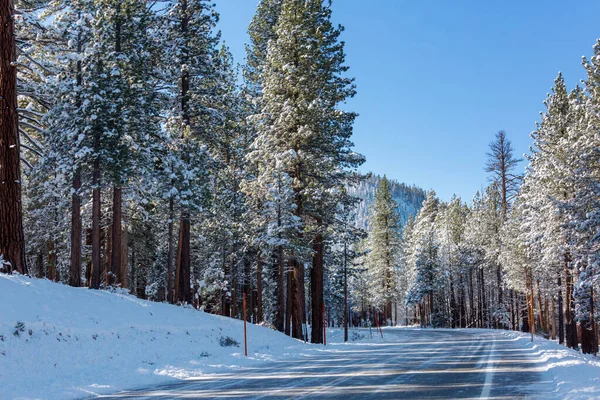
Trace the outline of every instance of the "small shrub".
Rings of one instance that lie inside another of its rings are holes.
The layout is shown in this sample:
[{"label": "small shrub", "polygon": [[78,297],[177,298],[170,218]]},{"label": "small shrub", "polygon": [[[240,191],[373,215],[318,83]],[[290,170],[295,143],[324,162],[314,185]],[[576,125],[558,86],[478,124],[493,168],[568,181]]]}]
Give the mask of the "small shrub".
[{"label": "small shrub", "polygon": [[221,347],[233,347],[231,346],[239,347],[239,342],[238,342],[234,339],[228,336],[223,337],[222,335],[219,340],[219,343]]},{"label": "small shrub", "polygon": [[351,336],[351,341],[359,341],[364,339],[365,337],[366,336],[358,332],[354,331]]},{"label": "small shrub", "polygon": [[20,321],[15,324],[15,330],[13,333],[14,336],[19,337],[21,336],[19,335],[25,331],[25,324],[22,322]]}]

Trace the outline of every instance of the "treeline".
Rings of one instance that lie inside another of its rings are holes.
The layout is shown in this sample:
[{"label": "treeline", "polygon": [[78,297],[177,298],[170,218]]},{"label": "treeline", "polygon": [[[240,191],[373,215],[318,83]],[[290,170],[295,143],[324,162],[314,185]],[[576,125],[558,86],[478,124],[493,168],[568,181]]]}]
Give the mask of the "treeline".
[{"label": "treeline", "polygon": [[[588,78],[569,93],[561,74],[555,81],[555,85],[545,102],[546,108],[536,129],[531,135],[533,143],[524,175],[515,173],[519,160],[513,154],[513,149],[504,132],[499,132],[490,146],[486,168],[492,182],[483,193],[477,193],[469,206],[457,196],[447,203],[439,200],[433,191],[429,192],[418,215],[406,224],[400,240],[396,222],[372,228],[368,245],[371,252],[365,259],[370,271],[393,277],[395,290],[387,291],[388,282],[378,284],[385,294],[383,299],[372,292],[368,301],[389,318],[400,323],[437,327],[467,327],[513,329],[542,334],[574,348],[580,348],[585,353],[598,353],[598,297],[600,270],[600,98],[600,40],[594,48],[594,57],[582,60]],[[396,316],[385,311],[389,302],[395,302]],[[396,268],[381,262],[391,256]],[[376,208],[373,219],[387,214]],[[390,191],[383,180],[379,191]],[[387,212],[389,221],[397,220],[397,216]],[[384,241],[378,231],[384,228]]]},{"label": "treeline", "polygon": [[15,96],[3,100],[11,106],[0,111],[2,126],[1,149],[18,157],[1,157],[0,171],[11,171],[8,185],[0,185],[0,271],[27,273],[77,286],[127,289],[141,298],[191,305],[212,313],[241,318],[243,296],[248,297],[248,318],[257,323],[265,322],[297,338],[306,338],[306,324],[313,325],[311,341],[321,343],[324,320],[324,297],[341,293],[340,250],[358,232],[348,221],[356,200],[345,189],[362,178],[355,170],[365,159],[352,150],[351,134],[355,113],[341,110],[340,104],[355,94],[354,80],[346,76],[344,45],[340,38],[343,28],[331,24],[331,7],[320,0],[262,0],[250,25],[246,64],[239,71],[215,28],[219,17],[214,5],[205,0],[178,0],[155,2],[136,0],[37,0],[2,3],[2,88],[12,88]]}]

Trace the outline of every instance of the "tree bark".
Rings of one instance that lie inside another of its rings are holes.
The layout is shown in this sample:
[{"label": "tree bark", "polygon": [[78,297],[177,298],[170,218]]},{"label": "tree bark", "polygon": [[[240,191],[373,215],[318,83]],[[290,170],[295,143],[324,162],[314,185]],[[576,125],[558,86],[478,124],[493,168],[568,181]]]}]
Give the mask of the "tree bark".
[{"label": "tree bark", "polygon": [[263,320],[262,295],[262,274],[263,264],[261,251],[259,249],[257,259],[257,273],[256,277],[257,281],[257,285],[256,290],[257,290],[256,301],[256,306],[257,312],[256,319],[256,323],[260,324]]},{"label": "tree bark", "polygon": [[173,241],[174,207],[174,200],[172,195],[169,199],[169,214],[168,235],[167,276],[167,299],[168,303],[173,304],[174,300],[173,291]]},{"label": "tree bark", "polygon": [[189,215],[186,211],[182,216],[180,223],[179,242],[176,267],[175,288],[175,293],[176,301],[183,303],[191,303],[191,298],[190,275],[191,269],[190,262],[190,220]]},{"label": "tree bark", "polygon": [[284,333],[289,336],[291,335],[291,326],[292,316],[291,318],[292,310],[292,298],[293,294],[292,287],[292,281],[293,269],[291,266],[291,260],[289,269],[286,274],[287,276],[286,289],[285,312],[285,322]]},{"label": "tree bark", "polygon": [[564,328],[564,321],[563,298],[562,287],[561,276],[559,272],[557,286],[558,284],[558,330],[559,344],[563,344],[565,339]]},{"label": "tree bark", "polygon": [[92,267],[90,288],[97,289],[100,287],[101,256],[100,258],[100,239],[101,199],[99,183],[100,185],[100,177],[99,160],[94,161],[93,184],[94,187],[93,192],[92,217]]},{"label": "tree bark", "polygon": [[[312,327],[311,334],[311,343],[323,343],[323,316],[322,314],[323,306],[323,237],[319,232],[313,239],[313,254],[311,274],[311,323]],[[317,221],[319,227],[320,229],[321,221]]]},{"label": "tree bark", "polygon": [[573,285],[571,267],[569,266],[570,260],[570,255],[565,253],[564,263],[564,267],[566,291],[566,305],[565,309],[566,331],[566,339],[567,347],[570,347],[574,349],[578,349],[577,325],[575,319],[575,307],[573,295]]},{"label": "tree bark", "polygon": [[13,17],[15,12],[12,0],[0,0],[0,255],[4,260],[4,264],[0,264],[0,272],[4,271],[9,272],[16,271],[22,274],[28,274],[25,255],[25,244],[22,219],[22,207],[20,157],[20,140],[18,130],[17,97],[17,70],[14,64],[16,60],[16,49]]},{"label": "tree bark", "polygon": [[79,192],[81,187],[81,172],[80,168],[77,168],[74,175],[72,184],[73,190],[71,205],[71,244],[69,278],[69,285],[72,286],[77,287],[81,286],[82,247],[82,231],[81,208],[81,197]]},{"label": "tree bark", "polygon": [[112,206],[113,210],[113,214],[111,240],[111,257],[110,268],[109,285],[116,285],[121,284],[122,252],[122,194],[121,187],[114,186],[113,191],[113,202]]},{"label": "tree bark", "polygon": [[277,307],[276,312],[275,325],[276,329],[282,332],[286,331],[289,335],[289,330],[285,330],[285,324],[284,320],[286,315],[286,309],[287,304],[285,302],[284,273],[284,266],[283,247],[278,245],[277,256]]}]

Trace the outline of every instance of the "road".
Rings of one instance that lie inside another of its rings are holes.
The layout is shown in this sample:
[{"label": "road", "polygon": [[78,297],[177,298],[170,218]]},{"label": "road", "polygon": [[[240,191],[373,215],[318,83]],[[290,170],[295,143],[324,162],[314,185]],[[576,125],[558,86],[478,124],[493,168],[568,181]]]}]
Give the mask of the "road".
[{"label": "road", "polygon": [[530,398],[553,399],[553,386],[543,372],[543,363],[534,349],[523,347],[523,341],[512,339],[499,332],[474,330],[443,330],[389,329],[384,331],[385,342],[365,343],[337,349],[332,345],[329,351],[312,352],[299,360],[279,361],[257,368],[245,368],[239,372],[218,374],[144,390],[99,397],[106,399],[270,399],[412,399],[437,398],[478,399],[482,398],[505,399]]}]

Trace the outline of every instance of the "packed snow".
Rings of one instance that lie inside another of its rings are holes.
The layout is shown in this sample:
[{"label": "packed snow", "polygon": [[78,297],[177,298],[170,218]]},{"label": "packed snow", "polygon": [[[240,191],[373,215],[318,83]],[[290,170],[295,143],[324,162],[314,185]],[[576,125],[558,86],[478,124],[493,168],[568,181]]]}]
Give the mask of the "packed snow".
[{"label": "packed snow", "polygon": [[[383,329],[384,337],[376,334],[369,338],[368,331],[351,331],[351,336],[358,341],[342,344],[342,330],[328,329],[328,346],[305,344],[265,327],[248,324],[249,357],[244,357],[243,338],[243,322],[236,320],[207,314],[197,310],[141,300],[124,293],[74,288],[44,280],[15,275],[0,275],[0,399],[59,399],[80,398],[196,378],[222,373],[235,373],[285,360],[301,359],[362,347],[356,354],[374,349],[373,342],[394,344],[402,335],[391,334],[405,330],[392,328]],[[528,335],[507,331],[501,333],[525,348],[532,350],[537,362],[542,362],[540,370],[556,386],[550,390],[558,398],[578,399],[600,397],[600,363],[596,357],[583,355],[552,342],[536,337],[532,344]],[[419,329],[417,334],[426,337],[434,331]]]}]

